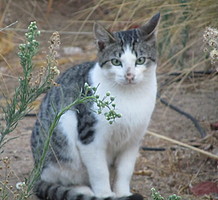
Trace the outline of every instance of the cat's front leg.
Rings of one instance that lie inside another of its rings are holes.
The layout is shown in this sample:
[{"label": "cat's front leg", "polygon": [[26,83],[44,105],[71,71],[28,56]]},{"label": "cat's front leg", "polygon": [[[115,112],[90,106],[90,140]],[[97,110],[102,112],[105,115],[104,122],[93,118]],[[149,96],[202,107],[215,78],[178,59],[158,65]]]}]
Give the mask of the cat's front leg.
[{"label": "cat's front leg", "polygon": [[118,197],[127,196],[131,195],[130,188],[130,182],[134,169],[135,163],[137,156],[139,147],[138,145],[132,146],[127,145],[127,146],[124,151],[121,152],[118,156],[116,160],[116,170],[115,181],[113,186],[113,190]]},{"label": "cat's front leg", "polygon": [[89,181],[92,189],[96,197],[108,197],[115,196],[111,189],[109,175],[109,171],[106,156],[106,151],[104,147],[102,147],[98,146],[95,142],[93,142],[89,144],[80,144],[79,146],[81,158],[87,170],[89,177]]}]

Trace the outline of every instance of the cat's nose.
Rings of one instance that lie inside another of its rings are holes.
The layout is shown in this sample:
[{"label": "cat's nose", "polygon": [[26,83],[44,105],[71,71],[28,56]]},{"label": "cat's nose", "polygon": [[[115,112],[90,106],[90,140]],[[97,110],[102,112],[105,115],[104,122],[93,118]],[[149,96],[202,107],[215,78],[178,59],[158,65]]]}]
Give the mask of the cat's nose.
[{"label": "cat's nose", "polygon": [[125,76],[126,80],[130,83],[135,79],[135,75],[132,73],[128,72]]}]

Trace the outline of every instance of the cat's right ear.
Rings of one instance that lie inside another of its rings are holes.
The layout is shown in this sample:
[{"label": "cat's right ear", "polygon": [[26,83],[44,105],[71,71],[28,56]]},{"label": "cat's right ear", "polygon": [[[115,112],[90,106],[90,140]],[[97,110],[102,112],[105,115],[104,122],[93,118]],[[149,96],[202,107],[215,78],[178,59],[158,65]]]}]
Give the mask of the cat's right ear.
[{"label": "cat's right ear", "polygon": [[160,20],[160,13],[158,13],[154,15],[146,24],[139,28],[139,30],[143,39],[147,41],[150,40],[155,40],[156,36],[156,30]]},{"label": "cat's right ear", "polygon": [[115,39],[112,33],[111,33],[100,24],[96,22],[95,22],[94,26],[93,30],[94,28],[94,34],[97,41],[97,46],[98,44],[99,51],[102,51],[106,46],[107,45],[111,43],[115,42]]}]

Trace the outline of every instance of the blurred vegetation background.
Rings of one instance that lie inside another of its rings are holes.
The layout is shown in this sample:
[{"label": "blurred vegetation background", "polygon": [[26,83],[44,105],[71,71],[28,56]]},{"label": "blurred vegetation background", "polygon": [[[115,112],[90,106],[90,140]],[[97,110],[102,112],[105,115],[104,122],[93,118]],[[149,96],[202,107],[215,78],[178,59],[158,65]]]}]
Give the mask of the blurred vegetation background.
[{"label": "blurred vegetation background", "polygon": [[13,48],[23,29],[26,28],[30,21],[36,20],[41,30],[46,30],[50,35],[53,30],[59,31],[62,37],[62,43],[66,42],[69,45],[86,45],[87,41],[93,40],[92,35],[92,26],[94,21],[99,21],[111,30],[124,30],[136,27],[142,24],[155,13],[161,12],[161,20],[158,37],[158,44],[160,57],[159,62],[159,72],[166,72],[188,70],[196,70],[204,67],[211,68],[210,64],[206,61],[207,55],[203,51],[204,47],[202,34],[207,26],[218,27],[218,4],[217,0],[134,0],[41,0],[33,0],[29,1],[21,0],[1,0],[0,5],[0,27],[4,27],[16,21],[19,21],[15,25],[0,33],[0,59],[4,59],[3,56],[7,55]]}]

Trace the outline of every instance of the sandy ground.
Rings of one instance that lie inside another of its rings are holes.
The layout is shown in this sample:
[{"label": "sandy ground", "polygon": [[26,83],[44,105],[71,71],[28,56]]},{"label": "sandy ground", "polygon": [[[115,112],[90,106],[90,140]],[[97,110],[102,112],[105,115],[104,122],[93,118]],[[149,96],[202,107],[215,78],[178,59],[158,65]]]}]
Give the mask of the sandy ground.
[{"label": "sandy ground", "polygon": [[[136,167],[131,186],[133,191],[141,193],[147,198],[150,196],[150,188],[154,187],[165,195],[175,193],[187,198],[194,199],[200,199],[200,197],[193,196],[189,187],[201,182],[208,181],[217,182],[217,161],[216,161],[189,149],[165,141],[159,138],[147,134],[144,139],[143,147],[164,147],[167,151],[147,151],[141,150]],[[214,93],[208,91],[207,95],[203,95],[200,91],[204,89],[200,88],[189,92],[182,91],[174,97],[173,103],[193,114],[201,123],[207,133],[206,139],[201,139],[198,132],[191,121],[172,110],[166,107],[158,101],[152,119],[149,129],[163,135],[191,145],[198,145],[198,147],[217,155],[218,151],[218,138],[217,131],[211,131],[209,127],[209,123],[215,121],[217,116],[217,112],[214,108],[218,106],[216,100],[218,97],[218,90]],[[17,128],[9,137],[18,137],[7,143],[0,157],[10,157],[10,170],[14,172],[8,177],[9,183],[14,187],[17,182],[24,181],[28,176],[33,166],[30,144],[30,139],[31,131],[36,117],[27,117],[22,120]],[[171,146],[175,150],[170,150]]]}]

